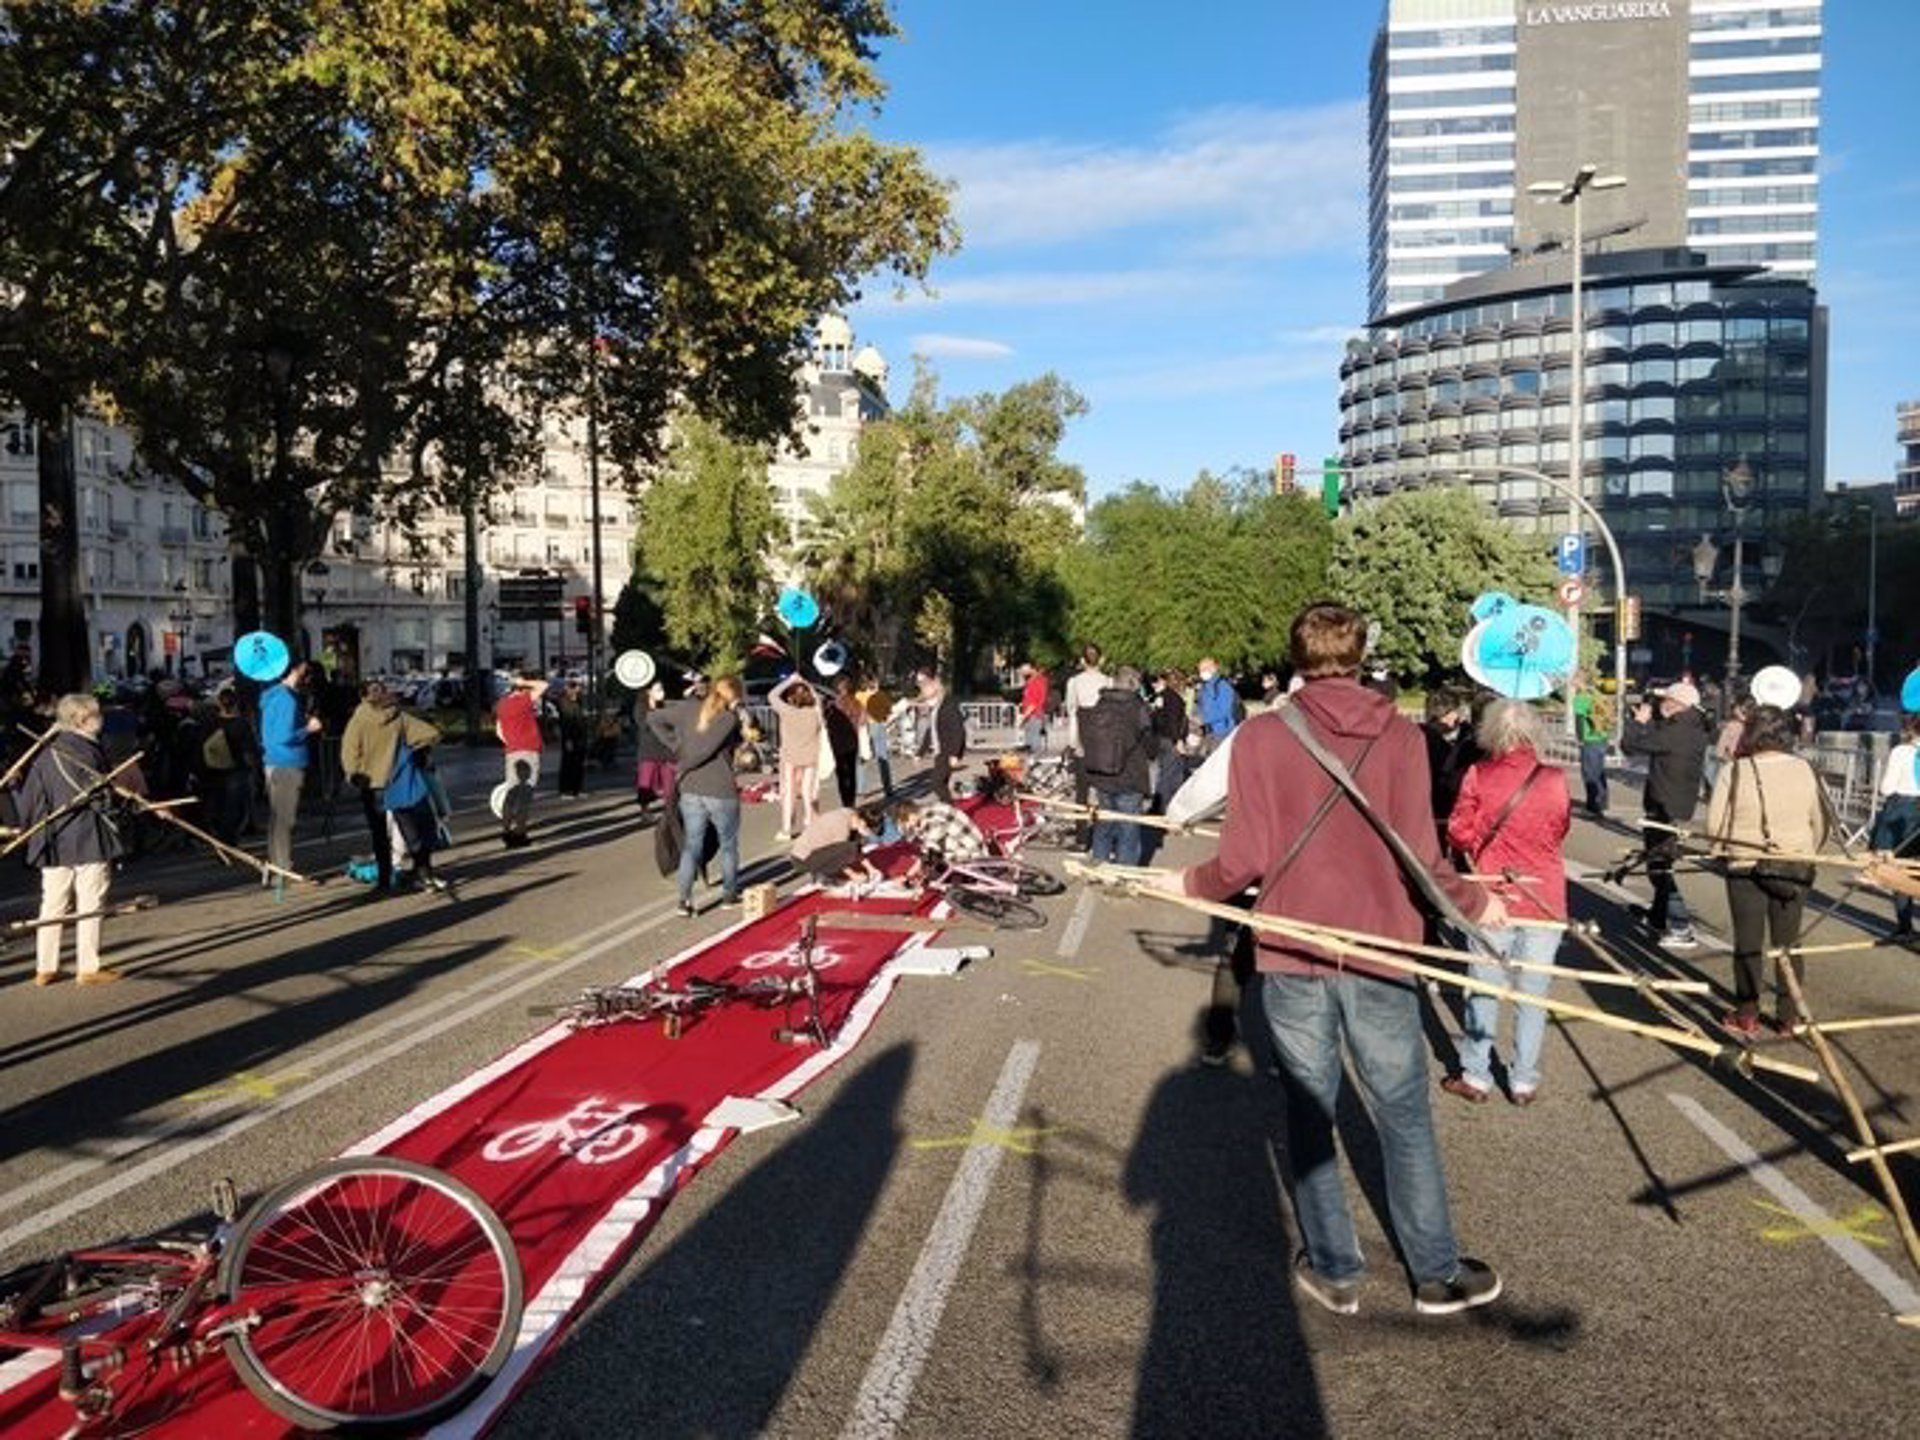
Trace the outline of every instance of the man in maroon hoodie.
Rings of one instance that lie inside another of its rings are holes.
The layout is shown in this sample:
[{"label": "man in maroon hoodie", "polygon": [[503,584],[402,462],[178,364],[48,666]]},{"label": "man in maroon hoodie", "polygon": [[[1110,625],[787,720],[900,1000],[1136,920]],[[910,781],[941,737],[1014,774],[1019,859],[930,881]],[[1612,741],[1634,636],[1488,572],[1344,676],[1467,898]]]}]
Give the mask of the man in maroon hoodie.
[{"label": "man in maroon hoodie", "polygon": [[[1498,1295],[1501,1283],[1492,1268],[1458,1253],[1430,1110],[1425,1045],[1416,988],[1397,972],[1261,933],[1256,957],[1264,1006],[1288,1085],[1288,1159],[1294,1208],[1305,1246],[1293,1269],[1297,1289],[1335,1314],[1357,1312],[1363,1262],[1337,1162],[1334,1134],[1344,1046],[1380,1138],[1392,1224],[1411,1275],[1419,1312],[1443,1315],[1486,1303]],[[1412,942],[1422,941],[1426,917],[1395,854],[1276,712],[1251,719],[1236,732],[1228,777],[1227,814],[1216,858],[1168,878],[1169,888],[1222,903],[1256,886],[1255,911]],[[1453,872],[1438,850],[1425,740],[1389,700],[1357,683],[1368,638],[1366,621],[1347,607],[1321,601],[1305,609],[1291,626],[1290,659],[1304,683],[1292,706],[1317,741],[1351,773],[1376,815],[1403,839],[1420,865],[1466,918],[1497,926],[1507,918],[1499,899]]]}]

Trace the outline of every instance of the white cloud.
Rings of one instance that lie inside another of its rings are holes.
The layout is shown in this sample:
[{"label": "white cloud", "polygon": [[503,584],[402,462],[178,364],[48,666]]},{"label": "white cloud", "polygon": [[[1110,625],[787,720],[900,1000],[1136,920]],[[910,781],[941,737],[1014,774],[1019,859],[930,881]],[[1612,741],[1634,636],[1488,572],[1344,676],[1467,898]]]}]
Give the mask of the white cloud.
[{"label": "white cloud", "polygon": [[1177,229],[1190,233],[1197,253],[1221,256],[1265,255],[1353,245],[1362,230],[1366,173],[1364,105],[1356,101],[1308,108],[1223,107],[1194,114],[1169,126],[1154,144],[1126,146],[1078,144],[1052,140],[928,147],[933,167],[957,181],[959,214],[966,243],[973,248],[1062,243],[1128,230]]},{"label": "white cloud", "polygon": [[939,333],[922,333],[912,337],[911,350],[914,355],[937,359],[978,360],[997,360],[1011,357],[1015,352],[1012,346],[992,339]]},{"label": "white cloud", "polygon": [[1013,270],[932,283],[931,291],[911,290],[873,297],[859,308],[868,311],[946,307],[964,307],[1024,309],[1066,307],[1187,295],[1218,289],[1219,276],[1197,269],[1145,268],[1110,270]]}]

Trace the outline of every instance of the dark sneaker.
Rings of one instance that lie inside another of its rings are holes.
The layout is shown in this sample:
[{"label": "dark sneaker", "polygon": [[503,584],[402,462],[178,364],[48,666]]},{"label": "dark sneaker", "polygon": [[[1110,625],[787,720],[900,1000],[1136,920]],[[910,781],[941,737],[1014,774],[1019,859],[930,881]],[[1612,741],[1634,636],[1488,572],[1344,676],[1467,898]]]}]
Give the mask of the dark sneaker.
[{"label": "dark sneaker", "polygon": [[682,901],[677,906],[677,910],[679,915],[684,918],[694,918],[697,912],[695,908],[691,903]]},{"label": "dark sneaker", "polygon": [[1443,1091],[1474,1104],[1485,1104],[1489,1099],[1490,1091],[1472,1083],[1462,1075],[1448,1075],[1441,1080],[1440,1085]]},{"label": "dark sneaker", "polygon": [[1356,1314],[1359,1309],[1360,1283],[1358,1279],[1331,1281],[1320,1276],[1313,1270],[1306,1254],[1302,1253],[1296,1259],[1293,1270],[1293,1282],[1298,1291],[1331,1313],[1342,1315]]},{"label": "dark sneaker", "polygon": [[1691,925],[1683,928],[1665,930],[1659,942],[1663,948],[1675,950],[1689,950],[1697,948],[1700,943],[1697,933]]},{"label": "dark sneaker", "polygon": [[1429,1315],[1451,1314],[1490,1303],[1502,1292],[1502,1282],[1492,1267],[1473,1259],[1461,1257],[1455,1275],[1448,1281],[1428,1281],[1417,1287],[1414,1306],[1419,1313]]}]

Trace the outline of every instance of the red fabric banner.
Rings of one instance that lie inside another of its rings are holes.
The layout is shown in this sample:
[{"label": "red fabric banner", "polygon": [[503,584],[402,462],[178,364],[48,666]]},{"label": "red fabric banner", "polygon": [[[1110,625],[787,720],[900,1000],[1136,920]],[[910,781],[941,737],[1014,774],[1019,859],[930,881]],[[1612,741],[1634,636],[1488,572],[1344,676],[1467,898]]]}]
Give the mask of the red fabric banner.
[{"label": "red fabric banner", "polygon": [[[656,1022],[626,1021],[575,1031],[555,1026],[398,1121],[350,1152],[392,1154],[429,1164],[465,1180],[492,1205],[511,1232],[524,1274],[527,1305],[519,1345],[499,1381],[439,1431],[449,1434],[479,1434],[518,1388],[606,1273],[643,1238],[672,1194],[738,1132],[705,1123],[714,1107],[731,1096],[784,1099],[823,1072],[858,1041],[892,988],[888,962],[921,939],[915,932],[840,928],[819,920],[816,952],[820,1011],[830,1045],[782,1042],[776,1030],[806,1023],[805,1003],[731,1001],[691,1016],[675,1040]],[[656,968],[677,986],[694,977],[732,983],[797,973],[802,923],[826,910],[877,915],[926,913],[932,901],[874,897],[861,900],[811,891]],[[158,1437],[279,1437],[295,1433],[247,1392],[222,1356],[182,1371],[168,1400],[169,1416],[141,1433]],[[72,1409],[56,1395],[56,1367],[50,1365],[0,1391],[0,1434],[25,1440],[62,1436],[72,1424]]]}]

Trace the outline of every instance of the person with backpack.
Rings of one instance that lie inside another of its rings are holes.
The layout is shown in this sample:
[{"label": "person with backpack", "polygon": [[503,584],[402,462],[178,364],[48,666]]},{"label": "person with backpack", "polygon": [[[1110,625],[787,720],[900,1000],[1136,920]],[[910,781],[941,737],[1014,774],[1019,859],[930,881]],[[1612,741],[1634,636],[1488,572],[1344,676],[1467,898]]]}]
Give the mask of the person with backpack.
[{"label": "person with backpack", "polygon": [[369,679],[361,686],[361,701],[346,724],[341,747],[341,766],[348,781],[358,793],[373,850],[378,883],[375,895],[394,889],[395,868],[388,815],[397,814],[385,796],[403,747],[424,749],[436,743],[440,732],[425,720],[402,710],[396,698],[380,680]]},{"label": "person with backpack", "polygon": [[1202,748],[1208,753],[1229,735],[1244,715],[1244,707],[1231,681],[1221,674],[1216,660],[1209,657],[1201,659],[1198,667],[1199,679],[1195,708],[1197,719],[1202,731]]},{"label": "person with backpack", "polygon": [[[1920,844],[1920,714],[1909,714],[1904,718],[1899,740],[1888,753],[1877,788],[1880,801],[1870,840],[1872,850],[1896,859],[1910,859]],[[1900,895],[1895,902],[1895,923],[1886,938],[1893,942],[1908,942],[1914,935],[1912,896]]]},{"label": "person with backpack", "polygon": [[[1133,816],[1144,812],[1151,787],[1150,765],[1155,741],[1151,714],[1140,693],[1141,676],[1137,668],[1118,666],[1112,685],[1102,690],[1095,704],[1083,709],[1077,717],[1084,767],[1098,809]],[[1091,857],[1096,863],[1114,861],[1131,867],[1141,862],[1142,842],[1141,828],[1137,823],[1101,816],[1092,826]]]},{"label": "person with backpack", "polygon": [[[1294,619],[1289,657],[1303,684],[1292,702],[1233,731],[1225,819],[1216,856],[1202,865],[1161,873],[1154,882],[1173,892],[1224,904],[1257,885],[1254,912],[1419,943],[1434,912],[1466,927],[1507,925],[1503,901],[1454,871],[1442,855],[1433,822],[1424,742],[1415,726],[1359,681],[1368,636],[1365,619],[1344,605],[1318,601]],[[1263,1003],[1286,1087],[1288,1189],[1305,1249],[1292,1268],[1296,1291],[1337,1315],[1359,1311],[1364,1262],[1337,1162],[1335,1111],[1350,1060],[1378,1135],[1392,1225],[1420,1314],[1449,1314],[1489,1303],[1501,1294],[1501,1281],[1491,1266],[1462,1255],[1451,1219],[1431,1104],[1419,987],[1399,970],[1262,930],[1255,950]]]},{"label": "person with backpack", "polygon": [[413,715],[402,715],[393,739],[390,765],[380,802],[393,823],[394,835],[410,864],[412,879],[395,888],[421,887],[450,894],[450,884],[433,871],[432,856],[438,842],[439,822],[434,802],[429,750],[440,739],[437,728]]},{"label": "person with backpack", "polygon": [[1643,830],[1647,869],[1654,893],[1645,918],[1657,942],[1668,949],[1694,949],[1699,943],[1686,903],[1672,872],[1682,839],[1672,827],[1684,826],[1694,815],[1700,799],[1705,756],[1713,737],[1700,706],[1700,693],[1691,682],[1683,680],[1652,692],[1652,702],[1642,701],[1627,720],[1622,737],[1622,753],[1644,756],[1648,761],[1643,803],[1644,819],[1654,823]]},{"label": "person with backpack", "polygon": [[[1563,848],[1570,828],[1571,798],[1563,772],[1539,759],[1540,730],[1537,712],[1518,700],[1498,699],[1485,706],[1475,734],[1482,757],[1465,772],[1445,831],[1450,848],[1467,859],[1472,873],[1502,877],[1495,887],[1512,919],[1543,922],[1484,931],[1489,953],[1470,967],[1472,977],[1534,995],[1546,994],[1552,975],[1515,964],[1551,965],[1557,954],[1567,915],[1567,890]],[[1442,1089],[1472,1103],[1485,1103],[1494,1088],[1491,1064],[1503,1003],[1499,998],[1476,992],[1467,994],[1460,1074],[1442,1079]],[[1517,1107],[1532,1104],[1541,1083],[1540,1058],[1548,1014],[1534,1005],[1516,1007],[1513,1050],[1507,1062],[1509,1097]]]},{"label": "person with backpack", "polygon": [[[673,805],[680,823],[680,843],[676,871],[680,914],[690,919],[694,914],[693,885],[704,864],[708,834],[716,836],[723,874],[722,906],[739,905],[739,837],[741,803],[734,771],[734,753],[742,734],[743,692],[739,681],[730,675],[717,678],[700,698],[693,698],[650,712],[647,725],[674,751],[676,776]],[[672,827],[663,824],[661,834],[668,837]]]},{"label": "person with backpack", "polygon": [[216,837],[229,844],[237,843],[243,835],[251,797],[253,771],[259,760],[259,749],[251,726],[241,712],[234,690],[224,687],[215,695],[214,714],[202,744],[201,759],[212,829]]}]

